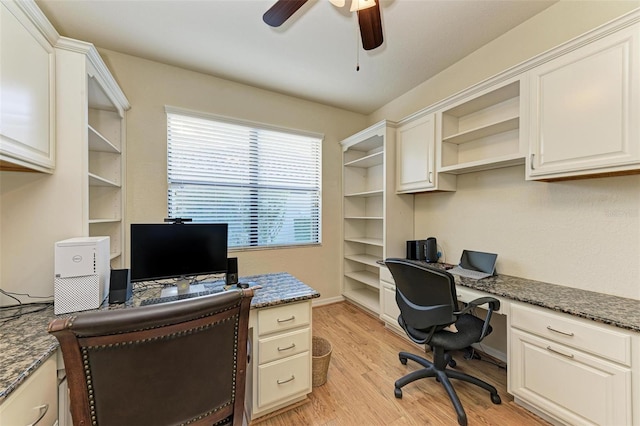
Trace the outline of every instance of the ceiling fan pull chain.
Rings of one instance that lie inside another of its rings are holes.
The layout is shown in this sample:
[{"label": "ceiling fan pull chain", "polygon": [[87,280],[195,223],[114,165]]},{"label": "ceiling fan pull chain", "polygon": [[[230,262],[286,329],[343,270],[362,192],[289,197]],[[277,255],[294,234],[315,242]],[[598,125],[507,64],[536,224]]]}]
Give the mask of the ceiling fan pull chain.
[{"label": "ceiling fan pull chain", "polygon": [[[357,73],[360,69],[359,60],[359,26],[357,27],[356,36],[356,69]],[[356,11],[356,14],[359,21],[359,11]]]}]

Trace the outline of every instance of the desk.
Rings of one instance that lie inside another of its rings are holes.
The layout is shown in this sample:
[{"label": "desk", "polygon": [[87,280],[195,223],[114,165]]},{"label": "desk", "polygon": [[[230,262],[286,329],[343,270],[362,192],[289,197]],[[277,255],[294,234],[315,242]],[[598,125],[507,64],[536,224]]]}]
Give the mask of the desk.
[{"label": "desk", "polygon": [[[516,402],[550,421],[573,424],[640,425],[640,359],[640,301],[504,275],[478,280],[455,276],[458,299],[464,303],[488,295],[500,299],[501,307],[494,319],[504,321],[507,326],[494,328],[494,334],[502,331],[506,340],[506,353],[503,358],[508,364],[507,389]],[[392,276],[384,266],[380,270],[383,310],[381,317],[389,327],[398,331],[397,321],[398,309],[395,303],[395,287]],[[419,265],[427,264],[420,261],[411,261]],[[442,267],[439,263],[428,266]],[[487,349],[483,340],[482,349]]]},{"label": "desk", "polygon": [[[31,376],[57,352],[58,344],[56,339],[47,333],[47,324],[55,317],[52,306],[39,312],[26,314],[3,325],[0,329],[0,404],[6,401],[13,392]],[[255,294],[251,304],[249,337],[254,342],[259,342],[263,337],[278,336],[279,330],[261,330],[262,313],[286,313],[292,307],[308,314],[306,321],[290,322],[291,327],[286,328],[286,333],[308,329],[309,348],[311,344],[311,299],[321,297],[319,293],[286,272],[243,277],[242,281],[252,281],[262,286]],[[247,405],[251,404],[251,408],[247,408],[251,419],[286,405],[292,400],[301,399],[311,390],[311,355],[307,357],[308,362],[305,366],[308,376],[309,386],[296,388],[279,399],[263,402],[258,406],[257,399],[254,395],[259,384],[258,366],[262,364],[258,344],[252,344],[252,365],[248,373]],[[134,284],[134,297],[125,304],[111,305],[105,304],[102,309],[125,309],[138,306],[145,299],[160,296],[161,286],[149,286]],[[220,282],[204,284],[210,288],[224,285]],[[64,368],[59,356],[58,365],[59,371]],[[305,358],[297,353],[298,358]],[[70,316],[66,314],[58,317]]]}]

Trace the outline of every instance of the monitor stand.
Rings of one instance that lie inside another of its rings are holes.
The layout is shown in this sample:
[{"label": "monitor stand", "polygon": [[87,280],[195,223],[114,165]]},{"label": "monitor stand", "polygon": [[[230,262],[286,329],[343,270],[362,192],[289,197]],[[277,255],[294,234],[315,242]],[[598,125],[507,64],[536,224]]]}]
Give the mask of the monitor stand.
[{"label": "monitor stand", "polygon": [[192,293],[197,293],[206,291],[204,285],[200,284],[191,284],[192,280],[185,277],[182,277],[177,281],[176,286],[172,286],[162,289],[161,293],[161,297],[164,297],[182,295]]}]

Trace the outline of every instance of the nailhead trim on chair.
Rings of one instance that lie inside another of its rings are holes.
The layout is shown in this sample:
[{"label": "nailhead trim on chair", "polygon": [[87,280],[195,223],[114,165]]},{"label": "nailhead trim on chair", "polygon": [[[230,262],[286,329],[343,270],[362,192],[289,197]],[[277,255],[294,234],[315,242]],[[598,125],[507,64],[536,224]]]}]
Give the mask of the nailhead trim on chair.
[{"label": "nailhead trim on chair", "polygon": [[[234,334],[235,334],[234,357],[234,373],[238,370],[237,369],[238,340],[239,314],[205,326],[196,327],[192,329],[170,334],[165,336],[132,341],[113,344],[81,347],[85,375],[87,382],[92,425],[97,426],[96,408],[93,390],[91,371],[88,359],[88,354],[89,350],[102,350],[114,347],[125,346],[151,342],[153,341],[171,339],[203,331],[228,321],[235,321]],[[225,407],[233,404],[235,400],[236,382],[236,375],[234,374],[232,378],[232,392],[233,396],[229,402],[217,408],[207,412],[182,424],[187,425],[199,420]],[[226,419],[215,424],[225,424]],[[225,311],[221,310],[214,313],[211,315]],[[143,330],[133,330],[137,332]]]}]

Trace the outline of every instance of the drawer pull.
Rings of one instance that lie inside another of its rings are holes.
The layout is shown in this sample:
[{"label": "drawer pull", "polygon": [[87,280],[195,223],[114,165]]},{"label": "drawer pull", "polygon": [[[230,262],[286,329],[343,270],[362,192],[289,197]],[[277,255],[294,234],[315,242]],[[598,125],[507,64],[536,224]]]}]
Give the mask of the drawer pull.
[{"label": "drawer pull", "polygon": [[550,326],[545,327],[550,331],[561,334],[566,336],[573,337],[575,333],[571,332],[565,332],[558,330],[555,329]]},{"label": "drawer pull", "polygon": [[291,377],[285,380],[277,380],[277,384],[284,384],[293,381],[295,378],[294,374],[293,376],[292,374]]},{"label": "drawer pull", "polygon": [[573,359],[575,355],[571,354],[566,354],[561,352],[554,349],[549,346],[548,345],[546,349],[549,351],[565,357],[568,358]]},{"label": "drawer pull", "polygon": [[34,408],[39,410],[39,417],[31,424],[27,426],[34,426],[38,424],[45,416],[48,412],[49,404],[46,404],[35,407]]},{"label": "drawer pull", "polygon": [[277,350],[280,351],[284,351],[295,348],[296,347],[295,343],[292,343],[290,346],[282,348],[281,347],[277,347]]},{"label": "drawer pull", "polygon": [[278,324],[279,323],[282,323],[294,320],[295,319],[295,315],[292,315],[291,317],[284,319],[277,319]]}]

